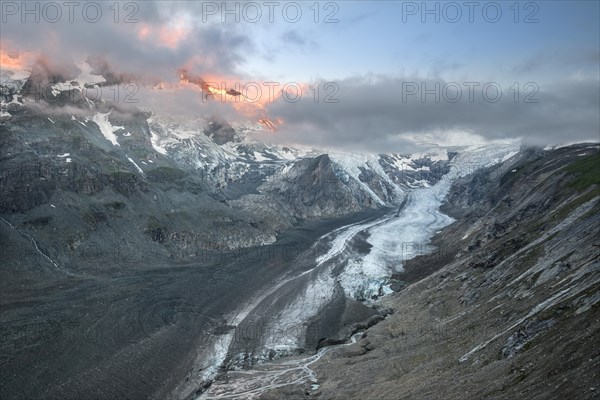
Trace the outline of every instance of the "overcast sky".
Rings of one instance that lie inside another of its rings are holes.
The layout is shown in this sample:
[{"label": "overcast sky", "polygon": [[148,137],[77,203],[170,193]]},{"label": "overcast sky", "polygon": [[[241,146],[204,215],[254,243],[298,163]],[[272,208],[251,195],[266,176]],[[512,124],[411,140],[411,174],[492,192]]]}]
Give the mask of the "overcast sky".
[{"label": "overcast sky", "polygon": [[[302,97],[282,98],[266,107],[267,114],[284,122],[275,136],[277,141],[374,151],[402,151],[415,137],[440,142],[454,138],[457,142],[518,139],[540,145],[600,139],[600,59],[599,2],[591,1],[493,2],[429,2],[371,1],[305,2],[123,2],[117,7],[111,2],[80,2],[70,10],[63,2],[31,2],[26,11],[22,2],[2,2],[0,32],[4,69],[16,52],[42,53],[58,61],[93,55],[103,56],[118,70],[154,80],[178,82],[177,69],[183,67],[202,77],[227,77],[228,82],[276,82],[283,86],[297,81],[302,89]],[[223,115],[230,116],[231,106],[224,104]]]}]

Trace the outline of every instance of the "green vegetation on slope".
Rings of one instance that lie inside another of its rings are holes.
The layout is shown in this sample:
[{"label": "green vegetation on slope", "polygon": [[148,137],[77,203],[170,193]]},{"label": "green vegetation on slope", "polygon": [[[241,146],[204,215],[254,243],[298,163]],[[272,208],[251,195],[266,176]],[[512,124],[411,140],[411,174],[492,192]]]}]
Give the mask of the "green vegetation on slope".
[{"label": "green vegetation on slope", "polygon": [[571,184],[572,187],[578,190],[584,190],[593,185],[600,185],[600,153],[595,153],[595,154],[585,157],[566,166],[565,169],[569,172],[576,174],[575,180]]}]

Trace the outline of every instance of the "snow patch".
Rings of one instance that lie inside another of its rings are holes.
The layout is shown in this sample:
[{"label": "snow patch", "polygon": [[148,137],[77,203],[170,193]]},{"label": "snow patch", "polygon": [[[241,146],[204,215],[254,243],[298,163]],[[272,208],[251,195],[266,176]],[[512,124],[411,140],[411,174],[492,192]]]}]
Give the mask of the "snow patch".
[{"label": "snow patch", "polygon": [[127,159],[135,166],[139,173],[143,175],[144,173],[142,169],[138,166],[133,159],[127,156]]},{"label": "snow patch", "polygon": [[159,138],[157,134],[152,131],[151,132],[151,143],[155,151],[159,152],[161,154],[166,155],[168,154],[167,150],[164,147],[159,144]]},{"label": "snow patch", "polygon": [[79,87],[75,86],[70,82],[62,82],[51,85],[51,91],[53,96],[58,96],[61,92],[66,91],[72,90],[77,88]]},{"label": "snow patch", "polygon": [[73,120],[79,123],[84,126],[86,126],[86,124],[85,123],[78,120],[73,116],[71,116],[71,120]]},{"label": "snow patch", "polygon": [[115,131],[124,128],[119,126],[113,127],[111,123],[108,121],[108,117],[112,111],[112,110],[105,114],[100,113],[96,113],[92,119],[93,122],[97,124],[101,132],[107,140],[111,142],[113,145],[120,146],[117,140],[117,136],[115,135]]},{"label": "snow patch", "polygon": [[257,161],[262,162],[260,161],[265,161],[270,160],[262,155],[262,154],[255,151],[254,152],[254,157],[256,160]]}]

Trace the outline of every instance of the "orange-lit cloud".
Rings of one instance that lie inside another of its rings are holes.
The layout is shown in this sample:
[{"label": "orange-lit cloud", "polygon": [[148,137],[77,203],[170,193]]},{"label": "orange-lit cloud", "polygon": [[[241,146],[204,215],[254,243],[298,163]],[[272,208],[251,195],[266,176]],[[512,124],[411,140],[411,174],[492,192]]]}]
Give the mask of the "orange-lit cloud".
[{"label": "orange-lit cloud", "polygon": [[35,59],[35,54],[32,52],[21,52],[7,49],[3,43],[0,47],[0,69],[4,70],[15,71],[29,70]]},{"label": "orange-lit cloud", "polygon": [[165,46],[173,49],[178,47],[187,37],[189,33],[189,29],[183,26],[176,26],[172,27],[168,26],[169,27],[162,27],[159,32],[160,43]]},{"label": "orange-lit cloud", "polygon": [[144,40],[148,39],[152,32],[152,28],[147,24],[141,23],[137,30],[137,35],[138,39],[143,40]]},{"label": "orange-lit cloud", "polygon": [[143,42],[162,47],[166,47],[172,49],[177,49],[189,36],[192,30],[183,22],[179,22],[175,24],[169,24],[161,26],[142,23],[138,26],[135,27],[135,35],[137,39]]},{"label": "orange-lit cloud", "polygon": [[281,90],[277,90],[272,84],[264,82],[242,82],[231,77],[208,74],[201,77],[196,75],[190,74],[184,69],[179,69],[180,84],[197,88],[202,91],[204,96],[211,98],[217,102],[228,103],[240,114],[250,119],[257,121],[272,131],[277,131],[283,122],[281,118],[273,119],[267,113],[267,106],[271,103],[275,102],[281,95]]}]

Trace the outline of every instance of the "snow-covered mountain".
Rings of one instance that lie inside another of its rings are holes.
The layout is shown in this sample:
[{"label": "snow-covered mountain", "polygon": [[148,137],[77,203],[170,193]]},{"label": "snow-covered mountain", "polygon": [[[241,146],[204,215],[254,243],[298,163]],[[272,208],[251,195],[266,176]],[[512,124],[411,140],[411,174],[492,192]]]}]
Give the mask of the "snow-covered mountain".
[{"label": "snow-covered mountain", "polygon": [[[141,186],[153,186],[153,181],[171,178],[171,184],[192,180],[222,204],[250,215],[270,226],[271,241],[277,231],[291,227],[300,220],[318,217],[333,217],[368,209],[399,206],[411,190],[432,186],[450,171],[450,164],[457,154],[468,149],[464,148],[449,149],[434,147],[416,154],[365,154],[264,143],[254,140],[252,133],[266,128],[255,122],[231,123],[211,117],[195,117],[184,120],[165,115],[160,108],[152,110],[112,101],[107,98],[90,98],[92,90],[120,83],[121,77],[100,64],[84,61],[58,71],[43,63],[35,64],[29,76],[25,73],[3,77],[0,120],[14,128],[22,124],[35,126],[40,132],[49,127],[61,133],[62,147],[55,140],[51,145],[43,144],[44,138],[38,137],[37,152],[43,152],[52,147],[52,154],[42,156],[53,157],[57,154],[70,154],[71,168],[87,168],[95,162],[94,150],[108,155],[125,171],[135,176]],[[85,143],[84,147],[74,147],[71,141],[77,137]],[[21,137],[25,144],[30,144],[32,138]],[[516,149],[510,148],[505,155],[514,154]],[[225,243],[226,248],[239,244]],[[55,162],[64,163],[63,159],[57,158]]]},{"label": "snow-covered mountain", "polygon": [[[447,152],[442,148],[416,155],[372,155],[354,154],[260,143],[251,139],[251,132],[266,129],[262,125],[252,122],[231,124],[209,118],[192,118],[181,122],[160,114],[160,110],[144,110],[152,116],[138,122],[148,124],[153,149],[158,153],[173,158],[184,166],[214,172],[214,183],[224,186],[228,181],[238,179],[251,169],[247,164],[258,163],[285,165],[302,158],[330,154],[337,173],[342,180],[354,182],[359,189],[369,192],[374,201],[380,205],[389,203],[389,199],[381,198],[364,182],[371,173],[377,175],[381,181],[390,186],[422,187],[432,183],[443,171],[441,163],[449,160]],[[0,103],[2,118],[8,118],[26,103],[48,106],[56,113],[66,105],[79,107],[77,114],[72,116],[73,121],[83,124],[94,123],[106,139],[116,146],[120,146],[120,141],[131,134],[119,121],[119,111],[128,112],[122,104],[112,103],[106,94],[111,90],[104,90],[104,97],[93,97],[94,90],[120,83],[111,72],[106,78],[101,73],[108,73],[95,62],[95,68],[85,61],[81,61],[69,69],[61,68],[59,74],[50,66],[40,62],[35,64],[31,72],[4,73],[1,80],[3,96]],[[438,162],[433,171],[429,167]]]}]

